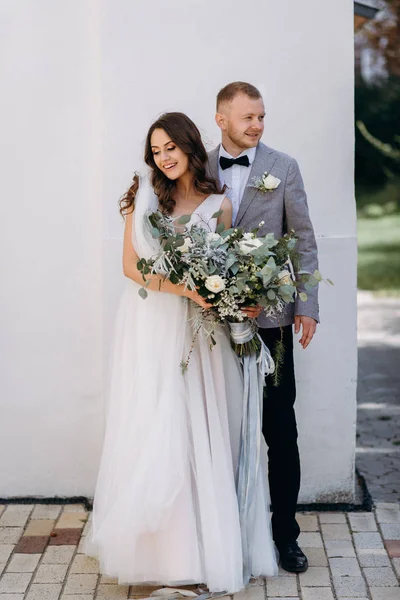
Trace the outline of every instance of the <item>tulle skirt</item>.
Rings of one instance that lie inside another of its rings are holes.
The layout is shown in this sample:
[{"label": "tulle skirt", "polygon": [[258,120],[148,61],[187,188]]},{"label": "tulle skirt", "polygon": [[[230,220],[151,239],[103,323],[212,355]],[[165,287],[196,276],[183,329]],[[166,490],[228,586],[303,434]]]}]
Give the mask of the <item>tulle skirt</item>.
[{"label": "tulle skirt", "polygon": [[[221,326],[216,333],[217,345],[211,350],[206,336],[200,332],[193,345],[192,321],[197,309],[185,299],[172,295],[150,291],[146,301],[139,297],[137,284],[129,280],[121,301],[116,322],[104,445],[94,499],[93,517],[83,552],[99,558],[101,573],[117,578],[120,584],[156,584],[172,586],[203,583],[213,592],[220,591],[234,592],[243,588],[243,568],[240,527],[235,489],[235,478],[239,449],[242,406],[242,377],[240,364],[231,349],[227,331]],[[266,464],[266,449],[264,443],[256,497],[252,571],[254,576],[276,575],[277,567],[271,532]],[[187,372],[182,376],[180,364],[192,347],[191,358]]]}]

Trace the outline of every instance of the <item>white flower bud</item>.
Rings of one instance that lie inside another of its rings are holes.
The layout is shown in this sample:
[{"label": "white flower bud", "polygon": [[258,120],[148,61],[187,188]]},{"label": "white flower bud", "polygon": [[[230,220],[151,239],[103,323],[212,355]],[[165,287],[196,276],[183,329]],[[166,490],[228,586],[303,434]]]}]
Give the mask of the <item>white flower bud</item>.
[{"label": "white flower bud", "polygon": [[265,173],[262,179],[262,182],[265,188],[269,191],[271,191],[277,188],[281,182],[281,180],[277,178],[270,174],[266,175]]},{"label": "white flower bud", "polygon": [[280,285],[292,285],[293,283],[290,272],[288,270],[284,269],[278,275],[278,277]]},{"label": "white flower bud", "polygon": [[241,240],[238,244],[240,249],[243,254],[248,254],[253,250],[261,246],[263,243],[260,239],[256,238],[252,239],[247,239]]},{"label": "white flower bud", "polygon": [[182,253],[187,253],[189,250],[193,245],[193,244],[192,240],[188,237],[187,236],[184,240],[184,244],[177,249]]},{"label": "white flower bud", "polygon": [[205,282],[205,287],[210,291],[214,293],[218,293],[225,289],[225,281],[221,277],[217,275],[213,275],[208,277]]}]

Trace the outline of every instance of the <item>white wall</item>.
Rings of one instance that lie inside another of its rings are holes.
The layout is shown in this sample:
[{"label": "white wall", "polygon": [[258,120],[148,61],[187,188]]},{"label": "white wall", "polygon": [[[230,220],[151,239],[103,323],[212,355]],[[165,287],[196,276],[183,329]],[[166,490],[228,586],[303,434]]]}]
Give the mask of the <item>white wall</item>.
[{"label": "white wall", "polygon": [[[144,139],[150,122],[166,110],[183,110],[198,124],[211,148],[219,139],[213,120],[216,92],[229,81],[241,79],[254,83],[264,94],[267,113],[264,142],[296,157],[302,169],[321,254],[321,271],[335,281],[335,288],[321,290],[321,327],[310,349],[296,355],[299,394],[297,404],[303,472],[301,501],[353,500],[356,361],[356,279],[355,208],[353,194],[353,6],[346,0],[337,0],[328,20],[319,0],[301,2],[252,0],[244,4],[235,0],[179,0],[143,2],[108,0],[62,3],[38,0],[34,12],[28,2],[9,3],[6,44],[8,53],[9,105],[3,112],[8,142],[3,154],[10,166],[2,197],[8,216],[5,266],[7,298],[1,298],[7,353],[2,400],[6,416],[5,433],[0,439],[7,449],[18,436],[16,457],[2,467],[0,495],[92,493],[99,456],[103,421],[103,402],[101,398],[100,349],[107,357],[114,310],[123,281],[120,265],[122,226],[115,203],[126,188],[135,169],[141,166]],[[13,76],[14,67],[30,74],[29,93],[35,107],[27,114],[19,99],[27,79]],[[29,264],[24,260],[29,239]],[[103,256],[100,247],[101,230],[103,237]]]},{"label": "white wall", "polygon": [[99,34],[96,2],[63,2],[19,0],[1,3],[1,64],[2,84],[0,117],[1,121],[1,267],[2,293],[0,298],[1,340],[0,496],[90,494],[93,489],[102,433],[101,398],[102,389],[101,362],[102,330],[101,144]]}]

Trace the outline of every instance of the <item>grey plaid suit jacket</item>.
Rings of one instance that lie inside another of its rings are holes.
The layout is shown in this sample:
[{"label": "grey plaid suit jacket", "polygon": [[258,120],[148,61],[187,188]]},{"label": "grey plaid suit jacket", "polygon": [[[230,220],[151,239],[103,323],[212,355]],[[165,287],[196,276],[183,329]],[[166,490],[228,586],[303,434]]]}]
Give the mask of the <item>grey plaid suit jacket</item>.
[{"label": "grey plaid suit jacket", "polygon": [[[318,268],[317,246],[308,208],[307,199],[301,174],[296,160],[285,154],[268,147],[260,142],[257,147],[255,158],[252,165],[246,190],[241,201],[239,211],[234,225],[242,227],[245,231],[249,231],[262,221],[266,223],[260,228],[259,235],[263,236],[272,231],[277,239],[293,228],[298,239],[297,248],[299,255],[301,268],[311,272]],[[289,304],[278,318],[271,319],[261,315],[258,321],[260,327],[267,328],[289,325],[293,323],[295,314],[312,317],[319,322],[318,288],[316,287],[306,292],[308,299],[304,302],[297,298],[296,302]],[[251,186],[253,178],[261,176],[266,172],[270,173],[281,180],[279,186],[271,192],[262,192]],[[209,174],[218,180],[219,146],[209,153]]]}]

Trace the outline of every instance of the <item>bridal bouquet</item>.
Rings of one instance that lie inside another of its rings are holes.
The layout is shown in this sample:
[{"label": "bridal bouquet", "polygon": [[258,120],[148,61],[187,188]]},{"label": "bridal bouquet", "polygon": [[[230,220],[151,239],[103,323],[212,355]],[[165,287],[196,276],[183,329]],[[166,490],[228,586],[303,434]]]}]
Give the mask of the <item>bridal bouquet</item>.
[{"label": "bridal bouquet", "polygon": [[[258,230],[264,223],[246,234],[241,228],[232,228],[225,230],[222,224],[213,232],[207,223],[190,224],[191,217],[170,218],[156,211],[147,217],[151,235],[160,241],[160,251],[149,260],[141,259],[137,265],[143,276],[144,286],[138,291],[142,298],[146,298],[146,275],[154,273],[161,274],[175,284],[182,284],[192,291],[196,290],[213,307],[199,312],[194,324],[195,331],[186,361],[182,361],[181,367],[183,374],[187,369],[196,338],[201,328],[209,336],[212,346],[216,344],[213,334],[218,323],[228,322],[231,330],[231,344],[240,358],[243,375],[243,396],[240,452],[236,477],[236,484],[242,536],[244,575],[248,582],[251,574],[251,542],[254,526],[252,511],[260,461],[262,426],[261,421],[265,375],[273,374],[275,386],[279,381],[279,372],[284,350],[282,342],[276,344],[274,360],[257,332],[256,320],[247,318],[241,309],[253,305],[261,305],[268,316],[278,316],[287,304],[294,301],[298,295],[301,300],[307,300],[306,293],[298,289],[300,284],[306,290],[323,280],[318,270],[311,274],[301,270],[296,251],[296,237],[293,231],[277,240],[272,233],[257,238]],[[218,211],[211,218],[218,218],[222,211]]]},{"label": "bridal bouquet", "polygon": [[[318,270],[312,274],[299,269],[296,247],[297,240],[294,231],[277,240],[272,233],[257,238],[260,225],[247,234],[240,228],[225,229],[221,223],[214,233],[202,223],[184,227],[190,222],[190,215],[173,219],[157,211],[147,216],[152,237],[160,239],[160,252],[149,260],[141,259],[137,265],[143,276],[153,273],[162,274],[173,283],[185,285],[188,289],[196,291],[213,306],[196,325],[196,332],[211,322],[212,326],[207,329],[212,344],[216,344],[211,331],[218,322],[229,322],[231,329],[232,345],[239,356],[255,354],[261,347],[261,340],[256,334],[257,326],[254,320],[249,320],[241,310],[245,307],[258,304],[264,307],[265,315],[277,318],[287,303],[294,302],[297,296],[304,302],[307,298],[306,292],[297,290],[301,284],[304,290],[316,285],[323,279]],[[147,298],[145,284],[139,291],[142,298]],[[211,218],[218,218],[222,211],[218,211]],[[187,366],[187,361],[181,365],[184,371]],[[234,325],[246,322],[245,327]]]}]

